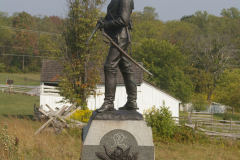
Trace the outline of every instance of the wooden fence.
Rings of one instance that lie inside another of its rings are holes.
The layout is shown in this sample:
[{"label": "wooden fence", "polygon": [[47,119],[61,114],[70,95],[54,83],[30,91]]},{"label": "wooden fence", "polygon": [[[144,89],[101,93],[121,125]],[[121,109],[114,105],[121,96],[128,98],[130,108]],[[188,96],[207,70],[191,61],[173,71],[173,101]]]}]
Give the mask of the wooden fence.
[{"label": "wooden fence", "polygon": [[[37,88],[33,91],[34,88],[22,86],[8,85],[9,86],[1,85],[0,88],[0,93],[28,93],[34,95],[36,95],[41,91]],[[29,92],[32,91],[31,93]]]},{"label": "wooden fence", "polygon": [[209,132],[211,132],[215,134],[217,133],[240,134],[240,121],[233,121],[232,119],[228,120],[219,120],[213,119],[213,113],[194,112],[189,112],[188,115],[189,119],[189,123],[195,126],[194,128],[198,128],[200,127],[202,131]]},{"label": "wooden fence", "polygon": [[40,87],[40,94],[43,95],[55,95],[59,96],[60,95],[60,91],[58,90],[59,88],[60,87],[50,86],[42,84]]}]

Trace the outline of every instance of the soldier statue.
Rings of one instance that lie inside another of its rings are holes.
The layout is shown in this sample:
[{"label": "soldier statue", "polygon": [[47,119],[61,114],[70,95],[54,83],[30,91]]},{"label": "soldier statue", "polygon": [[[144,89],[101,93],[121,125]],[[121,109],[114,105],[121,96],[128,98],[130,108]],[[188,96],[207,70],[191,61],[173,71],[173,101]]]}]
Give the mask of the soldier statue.
[{"label": "soldier statue", "polygon": [[[114,111],[114,103],[116,88],[116,79],[117,67],[119,67],[123,77],[126,89],[127,95],[128,95],[126,104],[122,107],[119,108],[119,110],[138,110],[136,101],[137,99],[137,88],[133,72],[131,68],[131,64],[129,59],[124,55],[112,44],[111,44],[107,58],[104,65],[105,81],[105,97],[103,105],[99,109],[95,110],[99,113],[109,111]],[[120,48],[126,52],[127,52],[130,42],[131,44],[130,38],[130,34],[129,29],[131,29],[131,25],[130,16],[134,8],[134,4],[133,0],[111,0],[110,4],[108,5],[106,17],[102,20],[99,20],[100,25],[99,29],[103,29],[108,36],[112,38],[115,43],[117,43]]]}]

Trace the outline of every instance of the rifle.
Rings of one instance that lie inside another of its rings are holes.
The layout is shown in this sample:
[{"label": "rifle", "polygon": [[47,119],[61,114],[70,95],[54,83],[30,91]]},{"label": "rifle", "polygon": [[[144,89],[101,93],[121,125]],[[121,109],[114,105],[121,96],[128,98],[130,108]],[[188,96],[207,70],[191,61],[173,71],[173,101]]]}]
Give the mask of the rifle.
[{"label": "rifle", "polygon": [[[85,44],[86,45],[88,45],[89,42],[95,33],[99,28],[101,24],[99,23],[97,23],[97,24],[91,35]],[[101,20],[103,20],[106,18],[102,19],[102,18],[101,16]]]},{"label": "rifle", "polygon": [[118,46],[112,39],[113,38],[111,38],[103,31],[102,30],[102,35],[106,37],[116,48],[128,58],[135,64],[144,71],[152,77],[153,77],[153,74],[151,73],[141,65],[134,60],[131,56],[130,57],[128,53],[127,53]]},{"label": "rifle", "polygon": [[[106,37],[116,48],[128,58],[135,64],[144,71],[152,77],[153,77],[153,74],[151,73],[141,65],[138,63],[123,50],[111,39],[113,38],[110,38],[102,29],[102,35]],[[87,45],[92,37],[98,29],[100,25],[100,23],[98,23],[95,28],[93,32],[87,41],[86,44]]]}]

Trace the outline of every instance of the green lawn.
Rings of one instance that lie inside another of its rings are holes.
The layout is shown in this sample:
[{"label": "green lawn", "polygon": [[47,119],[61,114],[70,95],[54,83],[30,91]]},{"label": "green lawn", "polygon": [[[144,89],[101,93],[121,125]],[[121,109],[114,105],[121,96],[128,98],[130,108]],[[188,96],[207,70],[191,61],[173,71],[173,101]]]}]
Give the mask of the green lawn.
[{"label": "green lawn", "polygon": [[35,103],[38,108],[40,102],[40,98],[36,96],[31,96],[12,94],[0,93],[0,116],[5,115],[19,115],[30,116],[30,118],[33,114],[34,109],[34,105]]},{"label": "green lawn", "polygon": [[24,80],[26,76],[26,85],[29,86],[39,86],[40,84],[40,74],[20,74],[12,73],[14,74],[10,73],[0,73],[0,84],[6,84],[6,79],[8,78],[14,80],[14,85],[25,85],[25,80]]},{"label": "green lawn", "polygon": [[[233,112],[229,112],[227,113],[229,121],[231,117],[233,121],[240,121],[240,113],[235,112],[233,116],[232,113]],[[217,114],[214,114],[214,119],[224,120],[223,119],[224,115],[219,113],[215,113]]]}]

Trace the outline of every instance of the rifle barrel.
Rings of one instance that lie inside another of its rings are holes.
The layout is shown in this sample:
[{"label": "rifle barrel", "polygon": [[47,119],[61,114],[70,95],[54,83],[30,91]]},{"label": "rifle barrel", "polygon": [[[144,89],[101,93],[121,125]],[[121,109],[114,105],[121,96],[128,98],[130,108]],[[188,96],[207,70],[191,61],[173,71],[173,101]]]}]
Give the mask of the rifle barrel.
[{"label": "rifle barrel", "polygon": [[91,35],[85,44],[86,45],[88,45],[89,42],[93,36],[100,26],[100,23],[98,23],[95,28]]}]

